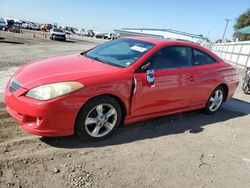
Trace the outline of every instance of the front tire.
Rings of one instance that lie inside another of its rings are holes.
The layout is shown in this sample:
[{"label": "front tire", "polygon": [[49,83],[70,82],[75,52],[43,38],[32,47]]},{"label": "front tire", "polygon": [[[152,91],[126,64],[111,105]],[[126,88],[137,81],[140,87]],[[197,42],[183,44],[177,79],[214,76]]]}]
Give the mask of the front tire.
[{"label": "front tire", "polygon": [[218,87],[213,91],[208,100],[205,108],[205,112],[208,114],[212,114],[218,111],[220,108],[222,104],[225,97],[225,91],[223,87],[221,86]]},{"label": "front tire", "polygon": [[88,102],[87,103],[81,110],[78,115],[76,123],[76,134],[81,138],[85,140],[101,140],[106,138],[112,135],[120,124],[121,124],[122,116],[122,112],[121,107],[118,102],[118,101],[111,97],[107,96],[102,96],[93,99]]},{"label": "front tire", "polygon": [[51,40],[55,40],[55,38],[54,34],[52,34],[51,39]]}]

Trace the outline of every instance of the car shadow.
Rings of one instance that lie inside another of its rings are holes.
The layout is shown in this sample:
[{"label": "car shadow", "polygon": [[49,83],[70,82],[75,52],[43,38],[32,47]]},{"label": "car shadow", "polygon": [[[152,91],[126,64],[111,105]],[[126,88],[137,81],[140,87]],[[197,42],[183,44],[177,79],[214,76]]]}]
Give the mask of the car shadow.
[{"label": "car shadow", "polygon": [[223,105],[219,111],[213,115],[209,115],[205,114],[200,110],[161,117],[143,121],[118,128],[114,135],[109,138],[105,140],[97,141],[81,141],[78,137],[74,136],[64,137],[48,138],[44,137],[40,138],[43,142],[51,146],[61,148],[76,148],[99,147],[123,144],[146,139],[150,139],[159,137],[187,132],[191,134],[195,134],[199,133],[203,131],[206,125],[212,125],[215,123],[222,122],[250,114],[250,103],[243,101],[235,99],[231,99]]},{"label": "car shadow", "polygon": [[73,40],[69,40],[67,39],[65,40],[55,40],[56,42],[60,42],[71,43],[75,43],[77,42]]},{"label": "car shadow", "polygon": [[3,40],[5,41],[0,41],[0,43],[4,43],[13,44],[26,44],[22,42],[8,41]]},{"label": "car shadow", "polygon": [[72,40],[64,40],[66,41],[61,41],[63,42],[72,43],[76,43],[76,41]]}]

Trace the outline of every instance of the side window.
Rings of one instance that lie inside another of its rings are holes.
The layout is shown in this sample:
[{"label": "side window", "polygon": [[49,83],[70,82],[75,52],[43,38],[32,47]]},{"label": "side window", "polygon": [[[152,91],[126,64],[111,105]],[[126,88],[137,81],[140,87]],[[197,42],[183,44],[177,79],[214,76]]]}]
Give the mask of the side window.
[{"label": "side window", "polygon": [[189,47],[181,46],[169,46],[171,47],[166,47],[162,49],[161,49],[157,52],[150,58],[148,62],[151,63],[152,67],[156,70],[173,69],[175,68],[188,67],[192,65],[192,55],[191,50]]},{"label": "side window", "polygon": [[200,50],[193,49],[194,59],[194,63],[193,61],[194,66],[203,65],[212,64],[217,62],[211,57],[203,52],[199,51]]}]

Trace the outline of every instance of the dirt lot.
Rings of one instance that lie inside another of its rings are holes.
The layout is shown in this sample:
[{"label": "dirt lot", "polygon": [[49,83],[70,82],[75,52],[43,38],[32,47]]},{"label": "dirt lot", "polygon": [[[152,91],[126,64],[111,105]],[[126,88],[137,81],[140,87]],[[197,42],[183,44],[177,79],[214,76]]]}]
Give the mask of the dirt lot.
[{"label": "dirt lot", "polygon": [[[239,87],[233,99],[224,104],[221,110],[214,115],[206,115],[199,111],[184,113],[141,122],[120,128],[110,139],[99,142],[91,142],[85,143],[75,137],[45,138],[31,135],[23,131],[18,127],[16,122],[7,115],[3,103],[0,104],[0,187],[125,187],[250,187],[250,95],[244,95]],[[29,61],[65,54],[77,53],[97,45],[103,41],[86,38],[82,39],[76,36],[67,42],[51,41],[37,31],[35,39],[32,33],[15,34],[0,32],[0,101],[2,100],[3,88],[9,77],[17,67]]]}]

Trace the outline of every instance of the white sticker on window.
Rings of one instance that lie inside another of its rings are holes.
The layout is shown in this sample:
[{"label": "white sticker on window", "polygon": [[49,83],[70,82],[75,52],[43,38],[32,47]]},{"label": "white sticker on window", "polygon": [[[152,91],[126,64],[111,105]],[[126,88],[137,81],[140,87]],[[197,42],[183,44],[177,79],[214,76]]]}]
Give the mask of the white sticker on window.
[{"label": "white sticker on window", "polygon": [[146,51],[148,49],[138,46],[134,45],[136,46],[132,46],[130,49],[137,51],[142,52]]}]

